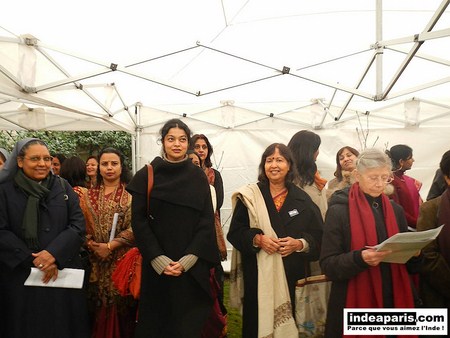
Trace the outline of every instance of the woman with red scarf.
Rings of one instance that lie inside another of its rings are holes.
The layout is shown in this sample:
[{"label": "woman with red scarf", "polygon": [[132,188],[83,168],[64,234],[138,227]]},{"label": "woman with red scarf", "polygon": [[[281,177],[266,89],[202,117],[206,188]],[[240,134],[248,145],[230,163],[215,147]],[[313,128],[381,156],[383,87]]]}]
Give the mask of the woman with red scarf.
[{"label": "woman with red scarf", "polygon": [[445,225],[436,240],[431,243],[422,250],[424,255],[424,263],[420,271],[420,294],[425,307],[430,308],[450,308],[450,201],[450,150],[443,154],[440,164],[440,168],[446,183],[447,187],[442,195],[422,204],[417,224],[417,231],[421,231],[433,229],[445,223]]},{"label": "woman with red scarf", "polygon": [[366,247],[375,245],[400,232],[406,232],[408,228],[405,216],[401,207],[387,197],[383,192],[386,186],[391,180],[391,162],[387,155],[376,149],[367,149],[358,156],[355,174],[356,182],[349,188],[336,192],[330,199],[324,227],[320,261],[323,271],[332,282],[332,286],[328,306],[328,314],[325,332],[325,337],[341,337],[343,333],[343,308],[413,308],[415,303],[409,272],[416,272],[421,263],[422,257],[413,257],[405,264],[384,263],[383,260],[391,251],[380,252]]}]

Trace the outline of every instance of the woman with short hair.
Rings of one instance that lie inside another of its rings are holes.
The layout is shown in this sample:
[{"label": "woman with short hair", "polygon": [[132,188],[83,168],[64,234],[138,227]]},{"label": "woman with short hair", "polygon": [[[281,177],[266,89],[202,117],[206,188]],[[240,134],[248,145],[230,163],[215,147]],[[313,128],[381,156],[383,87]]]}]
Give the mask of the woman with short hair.
[{"label": "woman with short hair", "polygon": [[343,337],[343,308],[414,308],[415,301],[409,273],[416,272],[421,263],[421,257],[413,257],[406,264],[384,263],[383,261],[391,251],[378,251],[370,247],[378,244],[399,232],[404,232],[408,230],[405,216],[401,207],[386,196],[383,192],[387,184],[392,180],[391,161],[383,151],[376,149],[366,149],[360,153],[356,164],[355,177],[356,182],[350,187],[335,192],[330,199],[324,227],[320,261],[322,270],[332,283],[328,306],[328,313],[324,337]]}]

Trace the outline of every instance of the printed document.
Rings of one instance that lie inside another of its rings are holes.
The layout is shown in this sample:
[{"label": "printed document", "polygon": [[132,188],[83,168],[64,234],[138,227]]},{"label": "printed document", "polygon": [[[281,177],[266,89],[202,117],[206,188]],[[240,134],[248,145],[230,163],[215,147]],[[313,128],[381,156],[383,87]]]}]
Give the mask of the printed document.
[{"label": "printed document", "polygon": [[409,232],[405,232],[397,233],[378,245],[370,247],[380,251],[392,250],[393,252],[384,258],[383,262],[392,263],[405,263],[420,250],[436,238],[439,234],[444,225],[442,225],[437,228],[425,231]]}]

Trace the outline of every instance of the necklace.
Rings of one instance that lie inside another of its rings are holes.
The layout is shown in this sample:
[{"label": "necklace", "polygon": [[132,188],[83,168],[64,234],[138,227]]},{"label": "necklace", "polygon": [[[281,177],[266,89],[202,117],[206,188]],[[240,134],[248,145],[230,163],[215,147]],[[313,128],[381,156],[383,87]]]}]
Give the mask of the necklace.
[{"label": "necklace", "polygon": [[377,201],[373,201],[372,203],[372,207],[376,209],[379,207],[379,203]]}]

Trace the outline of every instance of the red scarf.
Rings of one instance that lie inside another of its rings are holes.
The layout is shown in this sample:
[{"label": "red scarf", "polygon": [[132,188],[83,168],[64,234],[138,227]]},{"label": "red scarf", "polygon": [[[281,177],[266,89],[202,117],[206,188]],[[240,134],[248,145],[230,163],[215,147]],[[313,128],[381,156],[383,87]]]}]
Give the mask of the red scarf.
[{"label": "red scarf", "polygon": [[[367,246],[372,246],[378,244],[375,221],[372,210],[364,194],[360,188],[358,182],[351,186],[349,193],[349,206],[351,237],[351,250],[359,250]],[[372,266],[349,280],[348,285],[346,303],[346,308],[383,308],[382,285],[380,266],[372,267]],[[404,264],[398,264],[390,263],[394,301],[394,308],[413,308],[414,304],[409,275]],[[387,196],[382,193],[382,204],[386,227],[388,237],[389,237],[399,232],[393,208]]]}]

